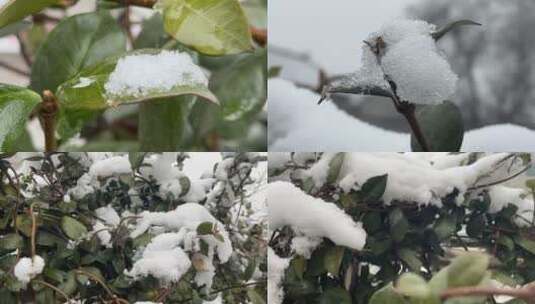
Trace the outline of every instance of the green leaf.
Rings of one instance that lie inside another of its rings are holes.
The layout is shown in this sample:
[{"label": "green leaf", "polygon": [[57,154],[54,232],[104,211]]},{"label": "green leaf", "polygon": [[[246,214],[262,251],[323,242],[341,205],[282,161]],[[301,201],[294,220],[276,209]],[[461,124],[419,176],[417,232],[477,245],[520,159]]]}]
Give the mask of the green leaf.
[{"label": "green leaf", "polygon": [[[445,101],[441,104],[437,105],[426,105],[419,108],[416,112],[416,119],[418,120],[424,136],[431,152],[458,152],[462,145],[464,134],[464,124],[462,118],[462,114],[460,110],[455,104],[450,101]],[[411,145],[412,151],[419,152],[423,151],[413,134],[411,136]]]},{"label": "green leaf", "polygon": [[63,216],[61,222],[61,227],[64,232],[70,239],[77,240],[83,237],[88,233],[87,229],[82,223],[75,219],[71,217],[67,216]]},{"label": "green leaf", "polygon": [[192,106],[196,99],[194,96],[180,96],[176,97],[160,99],[145,103],[141,103],[139,113],[139,129],[138,136],[142,151],[175,151],[185,146],[186,141],[191,133],[191,129],[188,119],[188,115]]},{"label": "green leaf", "polygon": [[484,214],[478,214],[480,215],[475,215],[471,216],[468,223],[467,222],[466,231],[468,235],[468,236],[476,238],[481,236],[487,224],[486,218]]},{"label": "green leaf", "polygon": [[23,237],[18,234],[12,233],[0,236],[0,249],[5,250],[12,250],[23,247],[24,245],[24,241]]},{"label": "green leaf", "polygon": [[266,304],[266,296],[264,295],[262,295],[256,290],[252,288],[248,288],[247,290],[247,294],[252,304]]},{"label": "green leaf", "polygon": [[331,246],[327,251],[324,258],[325,269],[332,275],[333,275],[337,277],[339,276],[339,271],[343,258],[345,250],[345,248],[344,247],[336,246]]},{"label": "green leaf", "polygon": [[420,272],[422,267],[422,263],[418,257],[418,253],[412,249],[404,248],[400,250],[399,250],[398,254],[401,260],[406,263],[413,272]]},{"label": "green leaf", "polygon": [[380,200],[384,194],[387,185],[388,175],[386,174],[379,176],[373,177],[367,180],[362,186],[360,190],[362,197],[361,197],[364,202],[376,202]]},{"label": "green leaf", "polygon": [[28,89],[12,85],[0,84],[0,151],[9,151],[13,150],[12,144],[18,140],[24,133],[26,121],[33,110],[41,101],[40,96],[34,92]]},{"label": "green leaf", "polygon": [[335,183],[338,177],[344,161],[345,155],[345,153],[341,152],[340,153],[336,153],[336,155],[330,160],[327,175],[327,184],[331,184]]},{"label": "green leaf", "polygon": [[19,21],[25,17],[38,12],[45,8],[54,4],[58,4],[59,0],[30,0],[32,1],[24,0],[8,0],[0,9],[0,28],[12,23]]},{"label": "green leaf", "polygon": [[402,294],[409,297],[423,299],[427,298],[431,296],[431,290],[428,285],[424,278],[416,274],[412,273],[404,273],[399,279],[396,286],[396,290]]},{"label": "green leaf", "polygon": [[330,287],[325,290],[321,295],[319,299],[319,303],[322,304],[350,304],[352,303],[351,298],[349,294],[345,289],[338,287]]},{"label": "green leaf", "polygon": [[154,8],[161,11],[164,19],[164,27],[167,32],[181,43],[192,47],[198,51],[210,55],[221,55],[238,53],[252,49],[252,41],[248,21],[242,9],[238,0],[160,0]]},{"label": "green leaf", "polygon": [[401,209],[396,207],[390,212],[389,217],[390,227],[390,231],[392,238],[395,242],[399,242],[403,240],[409,228],[409,224],[406,218]]},{"label": "green leaf", "polygon": [[197,231],[197,234],[202,235],[206,235],[213,234],[214,228],[214,224],[211,222],[204,222],[200,224],[199,224],[196,231]]},{"label": "green leaf", "polygon": [[179,179],[179,182],[181,187],[181,191],[180,196],[186,195],[189,191],[191,187],[191,182],[189,178],[185,176],[181,176]]},{"label": "green leaf", "polygon": [[222,118],[227,121],[235,121],[255,115],[262,110],[266,102],[267,96],[267,53],[265,49],[261,49],[256,53],[244,56],[224,68],[219,70],[212,75],[210,87],[221,103]]},{"label": "green leaf", "polygon": [[533,241],[524,237],[520,236],[516,236],[514,240],[517,245],[523,249],[527,251],[533,255],[535,255],[535,241]]},{"label": "green leaf", "polygon": [[145,152],[131,152],[127,155],[129,156],[129,161],[133,170],[137,170],[143,163],[145,157],[147,153]]},{"label": "green leaf", "polygon": [[126,37],[121,28],[108,12],[104,11],[96,13],[79,14],[62,20],[49,35],[38,51],[32,67],[30,87],[40,94],[47,89],[53,92],[64,82],[72,78],[83,69],[99,62],[109,57],[121,54],[126,51]]},{"label": "green leaf", "polygon": [[378,290],[372,295],[370,299],[369,304],[410,304],[403,296],[399,294],[393,289],[392,284],[389,284]]},{"label": "green leaf", "polygon": [[448,286],[452,287],[473,286],[480,284],[483,279],[486,275],[489,264],[489,258],[486,254],[472,253],[465,253],[455,258],[448,267]]},{"label": "green leaf", "polygon": [[443,240],[447,238],[457,231],[457,226],[455,218],[452,216],[444,216],[439,219],[435,224],[435,225],[433,229],[439,240]]}]

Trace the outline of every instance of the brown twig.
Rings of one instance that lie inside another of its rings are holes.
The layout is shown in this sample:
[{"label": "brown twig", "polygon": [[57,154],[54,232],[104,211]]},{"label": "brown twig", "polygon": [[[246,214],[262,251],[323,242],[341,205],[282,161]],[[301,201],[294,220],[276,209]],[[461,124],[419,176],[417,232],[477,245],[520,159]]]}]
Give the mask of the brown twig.
[{"label": "brown twig", "polygon": [[57,114],[59,107],[57,100],[53,93],[51,91],[45,90],[43,93],[43,98],[39,112],[41,123],[45,136],[45,151],[50,152],[55,151],[57,147],[57,143],[55,135],[56,119]]},{"label": "brown twig", "polygon": [[32,261],[36,253],[36,242],[37,223],[37,219],[34,210],[34,205],[33,203],[30,207],[30,214],[32,222],[31,233],[31,251]]},{"label": "brown twig", "polygon": [[455,297],[474,296],[486,296],[486,297],[502,295],[509,296],[519,299],[523,299],[529,303],[533,303],[535,296],[535,285],[532,283],[524,286],[520,288],[509,288],[487,287],[476,287],[472,286],[468,287],[464,287],[450,288],[441,293],[440,299],[444,300]]},{"label": "brown twig", "polygon": [[0,62],[0,67],[4,68],[5,69],[16,73],[23,76],[28,77],[30,76],[30,73],[22,69],[20,69],[16,67],[4,62]]},{"label": "brown twig", "polygon": [[70,300],[69,296],[60,289],[54,286],[53,285],[41,280],[35,279],[32,281],[43,285],[49,288],[50,288],[58,293],[64,297],[67,302],[67,303],[71,301]]},{"label": "brown twig", "polygon": [[25,44],[21,34],[19,32],[16,36],[19,43],[20,49],[21,54],[27,66],[30,67],[32,66],[33,62],[32,58],[28,49]]}]

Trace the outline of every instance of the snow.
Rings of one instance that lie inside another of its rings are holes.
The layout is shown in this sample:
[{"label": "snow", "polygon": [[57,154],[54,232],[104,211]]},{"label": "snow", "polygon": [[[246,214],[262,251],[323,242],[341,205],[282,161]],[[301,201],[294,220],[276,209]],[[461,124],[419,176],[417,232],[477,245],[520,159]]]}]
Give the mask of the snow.
[{"label": "snow", "polygon": [[93,229],[88,235],[88,237],[92,237],[96,233],[102,245],[108,248],[112,248],[114,246],[111,242],[112,236],[110,230],[118,226],[121,220],[120,216],[117,213],[110,205],[103,207],[101,207],[95,210],[95,214],[98,219],[93,225]]},{"label": "snow", "polygon": [[371,34],[364,44],[361,67],[351,78],[347,78],[340,83],[332,83],[333,88],[339,85],[343,87],[359,87],[377,86],[391,90],[385,79],[392,81],[396,84],[396,93],[402,100],[417,104],[438,104],[448,99],[455,93],[458,77],[453,72],[449,64],[438,49],[434,39],[430,36],[435,26],[422,21],[412,20],[396,20],[388,23],[382,27],[380,31]]},{"label": "snow", "polygon": [[164,233],[153,238],[142,254],[142,258],[135,262],[131,270],[124,273],[129,276],[135,279],[142,278],[150,275],[166,283],[177,283],[183,275],[188,271],[191,266],[191,262],[187,254],[178,245],[183,239],[183,234],[177,233]]},{"label": "snow", "polygon": [[[340,110],[333,103],[325,102],[319,107],[316,103],[321,97],[312,91],[298,88],[290,82],[280,79],[269,79],[269,151],[356,151],[368,152],[376,151],[391,152],[410,151],[410,134],[384,130],[361,121]],[[485,126],[484,128],[466,131],[461,151],[530,151],[535,150],[535,131],[520,126],[508,124]]]},{"label": "snow", "polygon": [[91,166],[89,170],[89,174],[95,177],[106,177],[118,174],[129,174],[132,172],[130,163],[127,155],[122,155],[118,156],[115,156],[98,161],[94,163]]},{"label": "snow", "polygon": [[316,237],[301,236],[297,236],[292,239],[291,246],[292,251],[296,254],[304,257],[308,260],[310,258],[312,253],[322,242],[322,238]]},{"label": "snow", "polygon": [[[232,254],[233,249],[227,232],[223,224],[213,217],[204,206],[194,203],[186,203],[169,212],[144,212],[140,213],[135,227],[130,236],[135,238],[154,226],[160,231],[173,231],[160,234],[153,239],[143,252],[142,258],[136,261],[132,269],[126,274],[135,278],[151,275],[166,282],[177,282],[180,278],[190,267],[192,262],[196,270],[195,283],[210,290],[215,271],[212,261],[215,253],[221,263],[226,263]],[[199,224],[209,222],[214,224],[218,233],[224,240],[218,240],[213,234],[203,235],[197,235],[196,230]],[[199,253],[201,240],[209,246],[207,255]],[[191,262],[184,251],[195,251],[194,258]]]},{"label": "snow", "polygon": [[[518,172],[521,165],[518,161],[511,159],[511,162],[504,162],[509,166],[497,166],[509,155],[505,153],[492,154],[482,158],[470,166],[458,166],[442,169],[435,168],[432,164],[414,158],[414,155],[409,155],[389,153],[347,153],[345,157],[336,183],[346,192],[359,189],[370,178],[386,174],[388,175],[386,189],[382,199],[387,204],[395,200],[414,202],[423,205],[429,204],[442,206],[442,198],[452,193],[454,189],[459,190],[458,201],[462,202],[464,193],[471,187],[476,185],[495,181]],[[328,153],[309,169],[301,172],[303,178],[309,177],[313,178],[316,188],[323,186],[326,181],[326,174],[329,163],[333,155]],[[511,170],[502,171],[504,167]]]},{"label": "snow", "polygon": [[17,263],[14,268],[14,274],[17,279],[25,285],[30,282],[33,278],[42,273],[45,263],[42,257],[36,254],[33,258],[28,257],[24,257],[20,259]]},{"label": "snow", "polygon": [[450,65],[443,56],[439,55],[434,39],[428,35],[426,36],[415,36],[404,39],[400,42],[388,48],[381,64],[385,72],[397,84],[397,93],[402,100],[417,104],[438,104],[449,99],[455,93],[458,77],[451,69]]},{"label": "snow", "polygon": [[79,83],[78,83],[72,87],[75,88],[83,88],[88,86],[92,84],[94,81],[93,79],[84,77],[82,77],[79,79]]},{"label": "snow", "polygon": [[366,233],[363,229],[361,223],[355,223],[344,211],[333,204],[311,196],[307,194],[292,184],[287,182],[278,181],[268,184],[268,212],[269,226],[271,230],[275,230],[284,226],[291,226],[296,233],[310,237],[325,237],[337,244],[358,250],[360,250],[364,247],[366,238]]},{"label": "snow", "polygon": [[534,217],[534,203],[532,195],[523,189],[515,188],[499,185],[490,188],[488,192],[491,199],[491,204],[489,207],[489,213],[497,213],[510,204],[512,204],[518,207],[517,214],[515,218],[515,223],[521,227],[531,227]]},{"label": "snow", "polygon": [[267,295],[268,299],[268,303],[273,304],[281,304],[283,300],[284,296],[284,291],[281,285],[285,275],[285,270],[289,265],[290,259],[281,258],[268,246],[268,293]]},{"label": "snow", "polygon": [[104,207],[101,207],[95,210],[95,213],[98,218],[102,220],[108,225],[115,226],[119,224],[121,219],[120,218],[120,217],[110,204]]},{"label": "snow", "polygon": [[165,92],[179,86],[208,86],[208,79],[199,66],[195,65],[189,54],[182,52],[164,50],[158,54],[141,54],[129,55],[120,59],[105,86],[106,93],[110,98],[123,95],[130,95],[136,97],[142,97],[150,95],[153,92]]},{"label": "snow", "polygon": [[370,35],[368,39],[377,37],[381,36],[385,42],[389,45],[394,45],[401,42],[406,39],[415,36],[428,36],[432,32],[436,31],[436,26],[421,20],[396,19],[382,25],[379,31],[374,33]]}]

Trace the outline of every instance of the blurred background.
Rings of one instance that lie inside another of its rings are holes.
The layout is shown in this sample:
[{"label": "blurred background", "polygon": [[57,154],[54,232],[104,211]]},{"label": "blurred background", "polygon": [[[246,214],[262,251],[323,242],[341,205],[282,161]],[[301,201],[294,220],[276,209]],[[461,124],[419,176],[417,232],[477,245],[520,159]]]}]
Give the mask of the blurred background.
[{"label": "blurred background", "polygon": [[[535,1],[529,0],[351,0],[291,0],[271,0],[269,11],[269,27],[270,31],[269,60],[270,67],[281,67],[281,77],[313,90],[320,90],[320,73],[329,78],[359,69],[362,42],[371,33],[379,29],[383,23],[396,18],[422,19],[439,26],[455,20],[469,19],[482,23],[483,27],[462,27],[451,32],[438,43],[460,79],[456,96],[451,98],[462,110],[467,130],[500,123],[513,123],[535,129],[535,35],[531,32],[535,26]],[[331,96],[337,106],[355,117],[386,129],[408,131],[407,124],[395,110],[390,100],[376,97],[338,94]]]}]

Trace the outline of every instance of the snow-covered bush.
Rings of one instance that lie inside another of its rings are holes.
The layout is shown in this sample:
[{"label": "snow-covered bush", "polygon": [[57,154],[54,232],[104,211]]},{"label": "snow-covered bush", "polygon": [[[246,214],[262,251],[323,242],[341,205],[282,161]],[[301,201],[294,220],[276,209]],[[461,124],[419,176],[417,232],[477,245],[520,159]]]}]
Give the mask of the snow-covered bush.
[{"label": "snow-covered bush", "polygon": [[93,0],[73,1],[43,0],[37,1],[12,0],[0,2],[0,37],[13,35],[19,39],[20,57],[26,65],[21,68],[2,60],[1,68],[22,75],[22,81],[15,83],[4,79],[0,80],[0,120],[8,122],[0,126],[0,151],[156,151],[237,150],[245,145],[248,151],[265,151],[266,131],[265,113],[267,68],[267,0],[223,0],[215,2],[210,0]]},{"label": "snow-covered bush", "polygon": [[[1,303],[146,303],[257,303],[265,301],[267,273],[265,188],[266,176],[266,156],[254,153],[205,154],[201,153],[57,153],[53,154],[19,153],[12,156],[4,155],[0,160],[0,286]],[[206,172],[198,168],[209,168]]]},{"label": "snow-covered bush", "polygon": [[270,236],[268,255],[268,303],[391,303],[484,303],[503,302],[504,295],[526,300],[535,297],[535,291],[528,283],[535,281],[534,201],[535,180],[525,173],[531,168],[531,155],[519,153],[462,153],[458,154],[436,153],[269,153],[268,209]]}]

